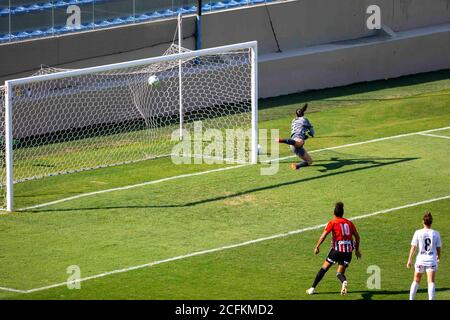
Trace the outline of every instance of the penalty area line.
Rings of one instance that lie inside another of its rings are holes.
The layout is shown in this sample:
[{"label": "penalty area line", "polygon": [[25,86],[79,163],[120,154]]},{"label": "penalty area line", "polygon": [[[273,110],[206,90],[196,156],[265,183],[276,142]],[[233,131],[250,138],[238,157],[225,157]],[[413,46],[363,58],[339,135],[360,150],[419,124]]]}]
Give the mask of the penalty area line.
[{"label": "penalty area line", "polygon": [[[230,170],[241,168],[253,165],[249,163],[245,164],[242,164],[210,170],[193,173],[179,175],[150,181],[137,184],[114,188],[79,194],[74,196],[40,204],[18,209],[15,211],[24,211],[36,209],[62,203],[86,197],[107,193],[118,191],[127,190],[140,187],[189,177]],[[309,153],[314,153],[356,146],[399,138],[439,131],[450,129],[450,126],[428,130],[409,133],[379,138],[353,143],[313,150]],[[280,158],[264,160],[259,163],[267,163],[285,160],[297,156],[288,156]]]},{"label": "penalty area line", "polygon": [[[124,273],[134,270],[140,269],[189,258],[227,250],[242,247],[253,244],[286,237],[303,233],[309,231],[320,229],[325,227],[325,224],[313,226],[273,235],[243,242],[200,251],[193,252],[187,254],[148,263],[102,273],[79,279],[27,290],[8,289],[12,291],[25,294],[52,289],[55,288],[86,281],[100,278],[115,274]],[[378,211],[349,218],[351,220],[359,220],[404,209],[418,206],[444,200],[450,199],[450,195],[430,199]]]},{"label": "penalty area line", "polygon": [[12,288],[4,287],[0,287],[0,291],[4,291],[16,293],[27,293],[27,291],[25,290],[21,290]]},{"label": "penalty area line", "polygon": [[156,184],[168,181],[189,177],[202,175],[217,172],[235,169],[246,166],[248,166],[251,164],[242,164],[210,170],[193,173],[179,175],[150,181],[137,184],[120,187],[85,193],[45,203],[24,208],[18,209],[16,211],[25,211],[45,207],[86,197],[91,196],[107,193],[118,191],[128,190],[131,189],[149,185]]},{"label": "penalty area line", "polygon": [[[417,135],[430,135],[429,132],[433,132],[446,130],[450,129],[450,127],[442,127],[439,128],[423,131],[409,133],[373,139],[359,142],[353,143],[332,147],[328,147],[326,148],[309,151],[309,153],[314,153],[350,147],[361,145],[378,142],[382,141],[395,139],[412,136]],[[271,162],[284,160],[292,158],[297,157],[295,154],[290,156],[282,157],[283,158],[271,159],[260,162],[267,163]],[[439,138],[443,136],[438,136]]]},{"label": "penalty area line", "polygon": [[446,139],[450,139],[450,136],[445,136],[432,134],[424,133],[419,133],[419,135],[431,137],[440,138]]}]

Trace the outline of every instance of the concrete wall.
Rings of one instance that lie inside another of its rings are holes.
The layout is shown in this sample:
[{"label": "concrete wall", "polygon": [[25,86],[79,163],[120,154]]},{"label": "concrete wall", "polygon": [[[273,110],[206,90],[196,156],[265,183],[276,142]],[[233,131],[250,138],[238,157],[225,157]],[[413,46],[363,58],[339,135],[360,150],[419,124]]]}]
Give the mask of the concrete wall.
[{"label": "concrete wall", "polygon": [[259,88],[261,97],[271,97],[301,91],[346,85],[357,82],[399,77],[404,75],[450,68],[450,23],[436,27],[431,27],[398,33],[396,37],[388,39],[381,37],[368,38],[358,41],[349,41],[327,45],[321,45],[304,49],[294,50],[281,54],[271,54],[263,56],[259,64]]},{"label": "concrete wall", "polygon": [[270,25],[269,14],[272,20],[274,29],[282,51],[303,47],[347,39],[351,39],[374,34],[365,28],[365,0],[359,0],[331,0],[299,0],[266,7],[261,6],[246,10],[227,11],[205,16],[203,25],[205,30],[204,37],[205,44],[209,46],[215,46],[219,44],[228,44],[251,40],[258,40],[260,53],[263,54],[277,51],[276,41]]},{"label": "concrete wall", "polygon": [[[450,24],[450,0],[297,0],[270,4],[266,6],[257,6],[205,14],[203,21],[203,46],[208,47],[252,40],[258,40],[260,57],[262,61],[260,74],[261,96],[275,95],[311,89],[446,68],[450,68],[449,56],[445,50],[450,39],[448,33],[439,32],[439,25]],[[95,31],[46,39],[0,45],[0,81],[29,74],[43,64],[68,68],[78,68],[158,55],[164,51],[174,36],[176,19]],[[430,27],[428,36],[402,41],[377,37],[377,32],[366,29],[366,7],[374,3],[382,7],[382,23],[401,33],[419,28]],[[184,19],[184,29],[185,47],[194,48],[195,18],[191,16]],[[268,83],[265,75],[270,72],[270,78],[289,79],[286,75],[303,73],[309,69],[309,81],[299,81],[295,86],[290,82]],[[347,40],[362,41],[367,37],[373,42],[364,46],[348,46]],[[272,20],[275,33],[278,39],[282,53],[277,53],[277,46],[269,21],[269,15]],[[317,47],[336,42],[340,45],[325,52]],[[412,56],[423,57],[420,64],[405,64]],[[379,61],[381,65],[390,67],[376,68],[370,67],[369,61]],[[323,72],[324,66],[328,66],[329,74]],[[339,74],[332,74],[332,70],[340,70]]]},{"label": "concrete wall", "polygon": [[393,4],[394,19],[392,24],[392,28],[397,31],[402,31],[416,28],[442,24],[450,22],[450,0],[391,0]]},{"label": "concrete wall", "polygon": [[[349,39],[354,39],[374,35],[375,32],[367,29],[366,24],[367,15],[366,10],[369,5],[379,5],[382,13],[382,23],[388,25],[395,31],[401,31],[442,24],[450,22],[450,0],[299,0],[276,4],[267,7],[282,51]],[[226,11],[205,16],[203,24],[205,30],[204,35],[204,43],[208,46],[214,46],[252,40],[259,40],[259,49],[262,54],[276,52],[277,48],[273,33],[270,27],[269,16],[264,6],[260,6],[245,10]]]}]

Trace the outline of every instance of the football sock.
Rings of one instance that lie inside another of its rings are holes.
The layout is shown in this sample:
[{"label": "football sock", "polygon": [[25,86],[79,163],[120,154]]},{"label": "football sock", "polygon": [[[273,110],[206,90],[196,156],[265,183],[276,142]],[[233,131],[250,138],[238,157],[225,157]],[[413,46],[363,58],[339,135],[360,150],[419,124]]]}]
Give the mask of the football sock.
[{"label": "football sock", "polygon": [[410,295],[409,300],[414,300],[416,292],[417,292],[419,285],[420,284],[415,281],[413,281],[411,285],[410,291]]},{"label": "football sock", "polygon": [[279,139],[280,144],[281,143],[284,143],[290,145],[295,145],[296,143],[297,142],[293,139]]},{"label": "football sock", "polygon": [[314,287],[315,289],[318,284],[322,279],[328,270],[323,268],[321,268],[318,272],[314,281],[312,285],[313,289]]},{"label": "football sock", "polygon": [[434,282],[430,282],[429,284],[428,282],[428,292],[429,300],[434,300],[435,292],[435,284]]},{"label": "football sock", "polygon": [[337,275],[337,277],[340,281],[342,284],[345,280],[346,282],[346,276],[342,273],[338,272]]},{"label": "football sock", "polygon": [[307,161],[303,161],[303,162],[297,164],[297,168],[300,168],[309,166],[309,163]]}]

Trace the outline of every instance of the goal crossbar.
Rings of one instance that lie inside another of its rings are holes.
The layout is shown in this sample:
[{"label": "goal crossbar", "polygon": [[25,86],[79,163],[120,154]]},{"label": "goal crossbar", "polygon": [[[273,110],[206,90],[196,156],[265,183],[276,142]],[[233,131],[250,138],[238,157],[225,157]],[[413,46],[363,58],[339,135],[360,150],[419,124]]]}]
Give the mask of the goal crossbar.
[{"label": "goal crossbar", "polygon": [[5,87],[12,85],[29,84],[34,82],[45,81],[70,77],[78,76],[90,73],[98,73],[116,69],[122,69],[144,65],[179,59],[181,60],[222,53],[225,51],[248,49],[257,50],[257,41],[247,42],[210,48],[193,51],[178,53],[170,55],[161,56],[142,59],[105,65],[72,70],[48,74],[27,77],[10,80],[5,81]]}]

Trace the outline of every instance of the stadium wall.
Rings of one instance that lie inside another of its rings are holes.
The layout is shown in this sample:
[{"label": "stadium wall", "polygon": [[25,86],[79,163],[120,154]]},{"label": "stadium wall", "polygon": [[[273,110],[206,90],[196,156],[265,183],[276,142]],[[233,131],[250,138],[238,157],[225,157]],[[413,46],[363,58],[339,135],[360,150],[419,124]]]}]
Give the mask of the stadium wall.
[{"label": "stadium wall", "polygon": [[435,27],[431,27],[399,32],[395,37],[377,36],[351,41],[345,41],[295,50],[280,54],[269,54],[261,57],[259,67],[260,78],[259,89],[262,97],[271,97],[296,92],[300,87],[302,91],[347,85],[351,83],[392,78],[412,74],[450,68],[450,24]]},{"label": "stadium wall", "polygon": [[[450,0],[296,0],[270,4],[205,14],[203,20],[203,47],[210,47],[258,39],[260,58],[260,97],[267,97],[313,89],[317,89],[365,81],[381,79],[416,73],[450,68]],[[173,40],[177,20],[170,19],[160,21],[66,35],[53,38],[27,41],[0,45],[0,76],[2,80],[30,74],[42,64],[70,68],[77,68],[147,57],[161,54]],[[367,7],[374,4],[380,6],[382,14],[382,23],[397,33],[392,37],[366,27]],[[185,47],[193,48],[195,41],[195,16],[188,16],[183,20]],[[278,41],[282,52],[278,52],[275,35]],[[274,33],[270,25],[270,19],[274,28]]]}]

